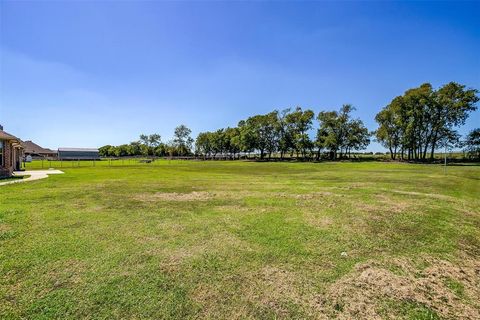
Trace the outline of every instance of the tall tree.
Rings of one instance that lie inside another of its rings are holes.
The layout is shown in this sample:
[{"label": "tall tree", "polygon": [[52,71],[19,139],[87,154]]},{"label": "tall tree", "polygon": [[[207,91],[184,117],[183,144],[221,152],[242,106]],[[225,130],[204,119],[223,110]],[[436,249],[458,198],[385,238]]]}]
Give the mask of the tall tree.
[{"label": "tall tree", "polygon": [[256,148],[256,134],[252,125],[247,123],[248,122],[244,120],[240,120],[242,121],[239,121],[238,126],[240,134],[240,141],[241,151],[246,152],[244,153],[249,153],[255,150]]},{"label": "tall tree", "polygon": [[141,154],[141,146],[140,142],[136,141],[129,143],[128,151],[129,155],[134,156],[142,155]]},{"label": "tall tree", "polygon": [[470,113],[477,109],[476,103],[480,100],[478,96],[479,91],[475,89],[466,89],[466,86],[454,82],[450,82],[439,89],[435,95],[434,113],[432,116],[432,133],[430,159],[433,159],[438,140],[442,140],[442,134],[446,136],[451,135],[451,133],[454,128],[464,124]]},{"label": "tall tree", "polygon": [[109,155],[109,151],[112,146],[110,145],[106,145],[99,148],[99,155],[102,157],[108,157]]},{"label": "tall tree", "polygon": [[224,155],[226,151],[226,146],[227,142],[225,138],[225,134],[224,129],[218,129],[217,131],[213,132],[211,136],[210,135],[213,150],[214,150],[215,155],[218,154]]},{"label": "tall tree", "polygon": [[277,128],[276,127],[277,132],[278,142],[278,150],[280,153],[280,158],[283,159],[285,154],[294,148],[293,136],[292,135],[293,133],[289,124],[288,117],[292,109],[288,108],[281,111],[278,115]]},{"label": "tall tree", "polygon": [[260,153],[260,158],[263,159],[267,151],[270,157],[276,149],[276,141],[277,143],[276,135],[277,133],[276,128],[277,110],[265,115],[258,115],[248,118],[242,126],[244,142],[248,143],[248,149],[258,150]]},{"label": "tall tree", "polygon": [[241,148],[240,130],[237,128],[230,128],[230,127],[225,129],[224,133],[226,144],[226,148],[229,155],[233,157],[234,160],[236,156],[236,154],[240,152]]},{"label": "tall tree", "polygon": [[316,139],[314,143],[317,149],[316,155],[316,159],[317,161],[320,160],[321,156],[322,150],[328,147],[326,142],[329,133],[323,128],[324,129],[320,128],[317,130]]},{"label": "tall tree", "polygon": [[155,148],[159,146],[161,142],[161,136],[158,134],[152,134],[148,136],[148,140],[149,146]]},{"label": "tall tree", "polygon": [[333,159],[341,158],[345,155],[351,156],[350,155],[351,150],[359,150],[365,148],[370,142],[370,134],[360,119],[351,119],[350,115],[354,108],[354,107],[346,103],[339,111],[321,111],[317,117],[320,124],[317,134],[317,146],[331,150],[330,151],[330,158]]},{"label": "tall tree", "polygon": [[183,124],[176,127],[174,133],[173,146],[176,147],[177,151],[180,155],[187,155],[191,153],[192,146],[194,141],[191,137],[191,130]]},{"label": "tall tree", "polygon": [[155,148],[159,146],[161,142],[161,136],[158,134],[151,134],[149,135],[141,134],[139,139],[140,147],[141,154],[145,156],[152,155],[154,155],[155,149]]},{"label": "tall tree", "polygon": [[306,157],[307,150],[311,149],[313,145],[309,137],[308,132],[312,127],[312,123],[314,116],[314,112],[311,110],[307,110],[303,111],[301,107],[297,107],[293,112],[288,113],[285,117],[287,124],[287,128],[288,136],[292,139],[292,143],[294,148],[297,153],[301,153],[302,157]]},{"label": "tall tree", "polygon": [[464,143],[465,148],[470,158],[480,160],[480,128],[473,129],[475,130],[470,131],[465,140]]},{"label": "tall tree", "polygon": [[368,129],[364,125],[362,121],[358,119],[349,121],[348,128],[346,140],[346,154],[347,152],[350,159],[352,149],[353,150],[361,150],[366,148],[370,143],[370,133]]},{"label": "tall tree", "polygon": [[199,133],[196,139],[196,141],[195,148],[197,153],[202,154],[205,158],[210,156],[213,150],[212,141],[212,133],[210,132],[201,132],[203,133]]},{"label": "tall tree", "polygon": [[376,133],[377,140],[390,149],[393,160],[396,154],[396,148],[400,147],[401,157],[406,153],[408,159],[418,160],[427,158],[427,152],[430,148],[430,159],[433,159],[435,150],[439,146],[447,143],[451,145],[458,143],[458,135],[455,128],[464,124],[470,113],[476,109],[476,104],[479,100],[476,89],[468,89],[463,85],[451,81],[435,91],[429,83],[425,83],[418,87],[407,90],[402,96],[397,97],[388,105],[378,113],[376,117],[379,127]]},{"label": "tall tree", "polygon": [[396,98],[386,107],[376,115],[375,119],[379,125],[379,127],[375,132],[376,140],[381,143],[384,147],[389,149],[391,158],[393,160],[395,160],[401,144],[402,132],[400,124],[400,115],[398,111],[399,106],[401,98]]},{"label": "tall tree", "polygon": [[318,114],[317,119],[320,125],[318,130],[321,135],[321,139],[323,147],[329,150],[331,159],[337,159],[337,152],[339,148],[341,139],[341,131],[340,129],[338,111],[322,111]]}]

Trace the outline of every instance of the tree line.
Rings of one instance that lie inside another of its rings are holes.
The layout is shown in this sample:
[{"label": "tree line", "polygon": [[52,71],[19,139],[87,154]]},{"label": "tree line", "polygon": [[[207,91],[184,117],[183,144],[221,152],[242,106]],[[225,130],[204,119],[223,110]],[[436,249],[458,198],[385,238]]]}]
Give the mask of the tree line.
[{"label": "tree line", "polygon": [[101,157],[113,157],[136,156],[155,156],[159,157],[170,156],[184,156],[192,154],[192,146],[194,141],[191,137],[191,130],[184,125],[180,125],[175,128],[173,140],[166,143],[162,143],[160,135],[155,133],[149,135],[141,134],[138,141],[134,141],[128,144],[123,144],[118,146],[106,145],[99,148],[99,153]]},{"label": "tree line", "polygon": [[[252,116],[239,122],[237,127],[220,129],[210,132],[203,132],[198,135],[195,145],[197,153],[206,158],[211,157],[215,158],[217,154],[226,155],[234,159],[241,154],[258,153],[260,159],[271,158],[273,154],[277,154],[282,159],[286,156],[307,159],[314,158],[318,160],[325,152],[330,159],[351,158],[351,151],[364,149],[370,142],[370,134],[368,130],[360,119],[352,119],[351,112],[355,109],[350,105],[345,105],[338,111],[322,111],[317,115],[310,109],[304,110],[300,107],[280,111],[276,110],[266,114]],[[315,118],[319,125],[314,139],[310,138],[310,132],[313,128]]]},{"label": "tree line", "polygon": [[436,90],[429,83],[407,90],[403,95],[396,97],[376,115],[375,119],[379,127],[371,133],[360,119],[351,117],[355,109],[351,104],[345,104],[338,110],[322,111],[317,114],[312,110],[299,107],[273,111],[266,114],[254,115],[238,122],[237,126],[199,133],[194,141],[191,136],[191,130],[184,125],[176,127],[173,140],[163,143],[159,134],[141,135],[139,140],[119,146],[104,146],[100,148],[100,156],[197,156],[205,159],[218,157],[236,159],[249,154],[255,154],[261,159],[271,159],[273,155],[282,159],[286,157],[301,159],[312,159],[319,160],[323,158],[334,160],[351,158],[353,152],[365,149],[373,138],[387,148],[392,159],[415,160],[433,159],[435,151],[447,145],[451,147],[464,147],[471,157],[480,157],[479,142],[480,129],[473,130],[462,142],[456,128],[464,124],[470,113],[476,110],[476,104],[479,100],[478,91],[454,82],[450,82]]},{"label": "tree line", "polygon": [[454,82],[450,82],[437,90],[433,89],[431,84],[425,83],[418,87],[407,90],[403,95],[396,97],[376,115],[375,119],[380,126],[375,133],[376,138],[384,147],[388,148],[392,159],[400,158],[410,160],[425,160],[428,156],[432,161],[436,149],[447,146],[462,147],[460,136],[456,129],[464,124],[470,113],[476,110],[476,104],[479,100],[478,91],[474,89],[468,89],[464,86]]}]

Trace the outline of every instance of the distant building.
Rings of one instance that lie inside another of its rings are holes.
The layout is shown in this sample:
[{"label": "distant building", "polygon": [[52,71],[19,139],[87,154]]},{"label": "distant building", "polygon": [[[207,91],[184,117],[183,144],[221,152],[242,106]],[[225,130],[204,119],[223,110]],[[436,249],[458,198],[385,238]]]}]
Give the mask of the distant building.
[{"label": "distant building", "polygon": [[2,126],[0,124],[0,177],[7,177],[12,175],[13,171],[20,170],[21,168],[21,162],[23,155],[23,147],[20,139],[4,131]]},{"label": "distant building", "polygon": [[94,148],[59,148],[58,151],[58,159],[61,160],[95,160],[100,159],[99,152],[99,150]]},{"label": "distant building", "polygon": [[53,159],[57,158],[57,151],[52,150],[47,148],[44,148],[38,145],[31,141],[23,141],[22,144],[24,148],[24,153],[25,157],[30,156],[34,159]]}]

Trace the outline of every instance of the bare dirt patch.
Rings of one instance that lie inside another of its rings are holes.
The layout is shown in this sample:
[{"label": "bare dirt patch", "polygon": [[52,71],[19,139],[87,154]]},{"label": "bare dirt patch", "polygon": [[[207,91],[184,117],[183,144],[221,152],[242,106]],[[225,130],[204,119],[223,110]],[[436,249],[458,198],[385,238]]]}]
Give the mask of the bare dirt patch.
[{"label": "bare dirt patch", "polygon": [[303,194],[297,194],[293,195],[294,198],[304,200],[310,200],[315,199],[338,196],[336,197],[343,196],[343,195],[327,191],[320,191],[311,193]]},{"label": "bare dirt patch", "polygon": [[266,266],[257,273],[250,275],[250,280],[246,282],[248,284],[245,288],[245,297],[254,304],[274,310],[276,314],[282,318],[288,318],[289,312],[287,306],[292,303],[298,305],[305,305],[303,296],[301,290],[301,285],[298,280],[298,277],[293,272],[274,266]]},{"label": "bare dirt patch", "polygon": [[147,253],[152,254],[160,254],[165,257],[164,263],[162,263],[162,269],[169,271],[175,270],[183,263],[188,260],[198,258],[205,254],[210,253],[224,255],[232,255],[239,250],[245,251],[249,251],[253,250],[249,243],[228,232],[219,232],[207,240],[194,243],[190,245],[186,244],[175,249],[162,247],[154,248]]},{"label": "bare dirt patch", "polygon": [[412,207],[412,203],[408,201],[398,199],[394,199],[385,195],[381,194],[377,194],[376,197],[377,203],[381,206],[388,209],[389,211],[397,213],[400,213],[405,211]]},{"label": "bare dirt patch", "polygon": [[[465,258],[458,264],[428,257],[415,263],[408,258],[395,259],[385,262],[370,262],[358,264],[353,271],[338,280],[319,293],[310,281],[296,273],[276,266],[267,266],[254,273],[245,276],[242,296],[254,305],[272,310],[280,318],[292,318],[291,305],[296,306],[307,317],[317,319],[396,319],[400,316],[396,307],[405,304],[416,306],[423,306],[444,319],[480,319],[480,261],[470,258]],[[454,283],[461,287],[460,292],[448,284]]]},{"label": "bare dirt patch", "polygon": [[0,234],[5,233],[11,230],[11,227],[9,225],[2,223],[0,223]]},{"label": "bare dirt patch", "polygon": [[245,212],[253,210],[247,207],[238,205],[225,205],[221,206],[216,206],[215,209],[221,212],[229,213],[236,212]]},{"label": "bare dirt patch", "polygon": [[327,228],[333,225],[334,221],[331,217],[325,216],[324,215],[320,216],[318,214],[308,213],[309,214],[305,214],[305,220],[308,224],[321,229]]},{"label": "bare dirt patch", "polygon": [[190,193],[175,193],[177,192],[169,193],[147,193],[137,194],[134,198],[141,201],[176,201],[180,202],[185,201],[206,201],[212,198],[214,195],[208,192],[199,191],[195,191]]},{"label": "bare dirt patch", "polygon": [[[383,319],[385,315],[395,318],[395,313],[389,314],[388,310],[382,315],[382,301],[389,300],[400,302],[414,303],[426,306],[445,319],[480,319],[480,262],[476,260],[466,259],[461,266],[455,265],[447,261],[432,259],[427,259],[429,267],[419,271],[407,260],[398,259],[393,261],[393,265],[403,272],[399,274],[377,263],[371,262],[358,265],[353,272],[339,280],[329,287],[325,295],[320,297],[318,308],[322,313],[342,319]],[[448,279],[452,279],[463,286],[465,298],[458,297],[454,291],[445,284]]]},{"label": "bare dirt patch", "polygon": [[400,213],[404,212],[409,209],[414,205],[411,201],[406,201],[401,199],[397,199],[390,197],[383,194],[376,194],[374,197],[373,202],[358,201],[351,204],[356,208],[366,212],[375,212],[396,213]]},{"label": "bare dirt patch", "polygon": [[457,201],[458,199],[454,197],[449,196],[440,194],[427,193],[415,192],[411,191],[395,190],[389,190],[389,191],[400,194],[407,195],[419,196],[432,198],[444,200],[452,200]]}]

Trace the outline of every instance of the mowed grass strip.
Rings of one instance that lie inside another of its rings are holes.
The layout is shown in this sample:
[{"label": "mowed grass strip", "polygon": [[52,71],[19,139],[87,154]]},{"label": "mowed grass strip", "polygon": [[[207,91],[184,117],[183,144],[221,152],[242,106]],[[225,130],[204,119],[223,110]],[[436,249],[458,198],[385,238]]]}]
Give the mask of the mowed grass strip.
[{"label": "mowed grass strip", "polygon": [[70,319],[145,318],[159,319],[220,318],[396,318],[426,319],[472,317],[479,315],[480,225],[480,166],[450,166],[445,176],[442,166],[371,162],[351,163],[269,163],[214,161],[157,161],[154,165],[145,164],[107,166],[104,162],[91,167],[62,168],[67,173],[42,180],[0,187],[0,318]]}]

